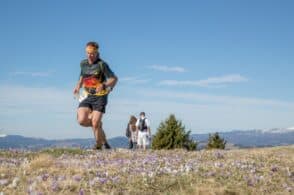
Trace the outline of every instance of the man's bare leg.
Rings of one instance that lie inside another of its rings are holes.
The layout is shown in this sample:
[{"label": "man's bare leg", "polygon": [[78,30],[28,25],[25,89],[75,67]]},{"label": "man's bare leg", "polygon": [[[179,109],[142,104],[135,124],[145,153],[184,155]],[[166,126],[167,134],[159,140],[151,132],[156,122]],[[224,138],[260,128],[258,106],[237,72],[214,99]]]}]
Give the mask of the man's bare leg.
[{"label": "man's bare leg", "polygon": [[[106,137],[103,127],[102,129],[102,125],[99,127],[101,128],[101,132],[102,140],[104,141],[103,143],[104,145],[106,141]],[[102,124],[101,121],[100,124]]]},{"label": "man's bare leg", "polygon": [[85,127],[89,127],[92,126],[92,120],[88,117],[91,116],[91,109],[86,107],[80,107],[79,109],[78,107],[77,114],[77,120],[79,124]]},{"label": "man's bare leg", "polygon": [[92,121],[92,109],[91,111],[88,115],[88,119]]},{"label": "man's bare leg", "polygon": [[[94,111],[94,115],[91,109],[86,107],[80,107],[82,108],[78,108],[77,117],[79,124],[85,127],[92,127],[93,129],[94,136],[96,141],[96,144],[99,146],[105,145],[106,150],[111,148],[107,142],[105,133],[102,127],[102,123],[101,121],[103,113],[97,112],[99,111]],[[95,124],[94,126],[92,125]]]},{"label": "man's bare leg", "polygon": [[111,149],[111,147],[107,141],[106,137],[105,132],[102,126],[102,122],[99,124],[101,124],[102,138],[104,141],[103,146],[104,144],[105,149]]},{"label": "man's bare leg", "polygon": [[92,125],[93,131],[96,141],[96,142],[98,146],[102,146],[105,142],[105,135],[102,131],[101,125],[101,121],[103,114],[102,112],[97,111],[93,111],[92,114]]}]

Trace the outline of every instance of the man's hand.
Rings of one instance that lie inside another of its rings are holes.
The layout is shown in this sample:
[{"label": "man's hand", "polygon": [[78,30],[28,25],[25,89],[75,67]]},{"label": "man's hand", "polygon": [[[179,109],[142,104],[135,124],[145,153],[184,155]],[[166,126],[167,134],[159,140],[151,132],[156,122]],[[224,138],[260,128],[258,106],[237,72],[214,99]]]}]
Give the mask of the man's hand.
[{"label": "man's hand", "polygon": [[105,84],[101,84],[97,86],[95,90],[96,90],[96,93],[98,93],[105,89]]},{"label": "man's hand", "polygon": [[80,87],[78,86],[76,86],[73,91],[74,96],[75,95],[79,93]]}]

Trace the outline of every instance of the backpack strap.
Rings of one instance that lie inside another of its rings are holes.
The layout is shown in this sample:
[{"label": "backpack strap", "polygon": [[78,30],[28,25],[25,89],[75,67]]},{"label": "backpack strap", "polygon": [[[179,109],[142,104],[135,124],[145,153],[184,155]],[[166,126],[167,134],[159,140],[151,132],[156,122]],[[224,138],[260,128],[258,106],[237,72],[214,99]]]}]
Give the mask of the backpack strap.
[{"label": "backpack strap", "polygon": [[[146,118],[143,119],[140,119],[140,127],[139,125],[140,129],[138,130],[142,131],[147,130],[146,120],[145,122]],[[145,127],[146,127],[146,128],[145,129]]]},{"label": "backpack strap", "polygon": [[128,123],[126,130],[126,137],[130,138],[131,135],[130,134],[129,124]]}]

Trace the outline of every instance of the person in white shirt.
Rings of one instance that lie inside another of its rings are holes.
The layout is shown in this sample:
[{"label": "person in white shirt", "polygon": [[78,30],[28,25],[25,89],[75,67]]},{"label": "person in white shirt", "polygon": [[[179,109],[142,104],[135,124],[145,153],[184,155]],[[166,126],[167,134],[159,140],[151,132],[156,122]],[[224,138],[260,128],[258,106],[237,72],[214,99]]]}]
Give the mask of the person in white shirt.
[{"label": "person in white shirt", "polygon": [[137,144],[139,149],[142,148],[145,150],[148,145],[150,144],[149,141],[150,136],[151,138],[150,122],[145,116],[145,112],[141,112],[140,115],[140,116],[136,123],[136,129],[138,133],[138,139]]}]

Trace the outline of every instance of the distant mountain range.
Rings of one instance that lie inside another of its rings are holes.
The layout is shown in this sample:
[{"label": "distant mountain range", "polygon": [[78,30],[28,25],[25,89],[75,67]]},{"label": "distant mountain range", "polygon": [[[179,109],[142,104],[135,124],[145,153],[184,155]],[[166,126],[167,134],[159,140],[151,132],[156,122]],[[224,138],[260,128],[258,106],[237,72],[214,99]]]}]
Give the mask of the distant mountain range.
[{"label": "distant mountain range", "polygon": [[[219,132],[219,135],[227,141],[227,145],[229,149],[235,147],[239,148],[258,147],[289,145],[294,144],[294,128],[290,128],[286,129],[281,129],[259,130],[236,130],[228,132]],[[0,149],[9,149],[7,148],[16,149],[25,149],[36,150],[44,148],[55,147],[72,147],[91,148],[94,143],[94,139],[74,139],[54,140],[50,140],[37,138],[25,137],[17,135],[0,135]],[[108,140],[108,141],[113,148],[128,148],[128,141],[126,137],[115,137]],[[198,141],[198,149],[204,148],[207,142],[209,135],[210,134],[206,133],[201,134],[191,134],[192,139]]]},{"label": "distant mountain range", "polygon": [[[256,147],[279,146],[284,145],[289,145],[294,144],[294,129],[282,129],[274,128],[276,129],[262,130],[236,130],[228,132],[219,132],[219,135],[227,141],[228,148],[229,147],[245,148]],[[192,136],[193,140],[197,140],[198,142],[198,149],[200,149],[204,147],[207,143],[208,138],[210,134],[203,133],[205,134],[193,134]]]},{"label": "distant mountain range", "polygon": [[[33,150],[52,147],[71,147],[90,148],[94,145],[95,141],[91,138],[85,139],[73,139],[55,140],[51,140],[39,138],[25,137],[18,135],[1,135],[0,138],[0,149],[28,149]],[[127,148],[128,142],[127,138],[125,137],[116,137],[108,140],[109,144],[114,148]]]}]

